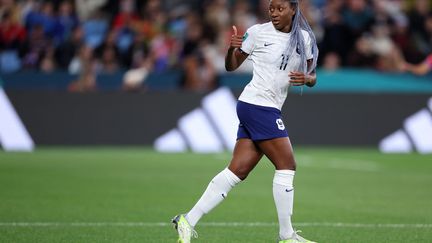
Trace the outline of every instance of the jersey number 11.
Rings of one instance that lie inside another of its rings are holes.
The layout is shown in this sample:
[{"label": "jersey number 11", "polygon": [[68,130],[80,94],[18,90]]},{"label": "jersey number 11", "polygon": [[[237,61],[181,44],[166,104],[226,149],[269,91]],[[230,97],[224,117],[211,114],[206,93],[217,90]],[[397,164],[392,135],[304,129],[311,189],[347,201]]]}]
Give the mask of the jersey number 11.
[{"label": "jersey number 11", "polygon": [[282,54],[282,61],[280,66],[280,70],[286,70],[288,62],[288,57],[289,59],[288,55]]}]

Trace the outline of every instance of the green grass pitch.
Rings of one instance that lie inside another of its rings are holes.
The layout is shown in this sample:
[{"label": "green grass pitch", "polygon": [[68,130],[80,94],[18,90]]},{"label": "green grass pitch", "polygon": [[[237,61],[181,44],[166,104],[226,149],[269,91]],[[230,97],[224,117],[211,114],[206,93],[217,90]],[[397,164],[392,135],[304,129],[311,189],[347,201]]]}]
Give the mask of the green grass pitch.
[{"label": "green grass pitch", "polygon": [[[174,215],[189,210],[198,199],[212,177],[226,166],[230,158],[230,153],[203,155],[190,154],[159,154],[149,149],[121,147],[93,148],[47,148],[39,148],[33,153],[10,153],[0,152],[0,242],[176,242],[176,234],[169,222]],[[298,166],[295,182],[294,226],[306,237],[321,243],[408,242],[432,242],[432,156],[412,155],[383,155],[372,149],[313,148],[301,147],[295,150]],[[273,167],[267,159],[263,159],[247,180],[232,190],[226,200],[202,220],[196,229],[200,236],[195,242],[211,243],[230,242],[276,242],[278,229],[276,213],[272,196]]]}]

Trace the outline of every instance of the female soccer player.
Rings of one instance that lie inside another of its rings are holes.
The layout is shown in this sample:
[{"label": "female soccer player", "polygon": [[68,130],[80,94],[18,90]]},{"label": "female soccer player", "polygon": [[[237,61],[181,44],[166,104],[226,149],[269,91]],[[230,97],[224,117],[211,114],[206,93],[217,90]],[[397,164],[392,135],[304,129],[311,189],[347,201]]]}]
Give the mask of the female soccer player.
[{"label": "female soccer player", "polygon": [[208,213],[225,198],[230,190],[237,184],[246,178],[265,154],[274,165],[276,170],[273,181],[273,193],[280,226],[279,235],[279,243],[313,242],[305,239],[297,234],[292,227],[291,218],[293,210],[293,199],[294,193],[293,182],[296,166],[290,141],[281,117],[281,109],[286,97],[290,86],[314,86],[316,82],[315,70],[318,52],[314,35],[299,8],[298,0],[269,0],[269,14],[272,22],[254,25],[242,36],[237,34],[237,28],[233,26],[233,33],[225,61],[226,71],[232,71],[238,68],[248,56],[253,62],[254,70],[252,79],[240,96],[237,106],[237,114],[240,122],[233,157],[228,167],[214,177],[200,199],[188,213],[177,215],[173,220],[179,235],[178,242],[189,243],[192,237],[197,236],[194,227],[203,215]]}]

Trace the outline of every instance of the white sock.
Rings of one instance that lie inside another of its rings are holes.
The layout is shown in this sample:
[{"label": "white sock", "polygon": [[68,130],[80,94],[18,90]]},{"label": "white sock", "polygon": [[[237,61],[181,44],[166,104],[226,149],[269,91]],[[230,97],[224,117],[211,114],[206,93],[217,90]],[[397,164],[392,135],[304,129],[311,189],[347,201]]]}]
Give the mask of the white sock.
[{"label": "white sock", "polygon": [[199,200],[191,210],[186,214],[186,218],[190,225],[194,227],[203,215],[208,213],[221,202],[226,198],[229,191],[237,184],[241,181],[236,175],[227,168],[225,169],[215,176],[209,184],[207,188]]},{"label": "white sock", "polygon": [[294,232],[291,221],[291,216],[293,212],[293,208],[294,190],[293,183],[295,171],[289,170],[276,170],[275,173],[273,183],[273,194],[278,216],[280,229],[279,234],[280,239],[283,240],[290,238]]}]

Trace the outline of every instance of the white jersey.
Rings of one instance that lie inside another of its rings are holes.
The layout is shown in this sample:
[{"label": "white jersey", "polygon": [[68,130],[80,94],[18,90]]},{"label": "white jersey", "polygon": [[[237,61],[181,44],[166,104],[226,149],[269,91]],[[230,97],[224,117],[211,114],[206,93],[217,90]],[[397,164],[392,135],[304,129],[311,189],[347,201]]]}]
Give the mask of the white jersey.
[{"label": "white jersey", "polygon": [[[300,54],[296,54],[291,57],[285,57],[284,53],[291,37],[291,33],[286,33],[276,30],[271,22],[255,25],[249,28],[245,34],[241,49],[244,52],[248,54],[253,63],[253,78],[245,88],[239,98],[240,101],[262,106],[273,107],[281,110],[288,93],[290,79],[288,75],[290,71],[295,71],[299,70],[300,64]],[[313,59],[311,43],[311,39],[307,31],[302,30],[305,42],[307,59]],[[287,63],[285,58],[291,58]]]}]

